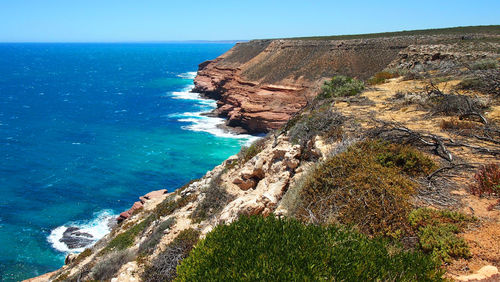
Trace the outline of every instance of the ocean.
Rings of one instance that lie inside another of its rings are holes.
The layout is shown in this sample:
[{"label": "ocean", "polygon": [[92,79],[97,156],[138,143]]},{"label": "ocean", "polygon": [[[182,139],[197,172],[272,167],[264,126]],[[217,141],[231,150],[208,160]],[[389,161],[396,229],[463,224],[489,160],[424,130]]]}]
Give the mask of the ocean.
[{"label": "ocean", "polygon": [[109,232],[107,221],[131,206],[138,197],[152,190],[165,189],[172,191],[191,180],[199,177],[231,155],[237,153],[242,145],[255,137],[229,134],[218,128],[223,119],[207,117],[201,114],[215,108],[215,103],[190,92],[198,64],[218,56],[231,48],[232,44],[173,44],[0,44],[0,281],[20,280],[55,270],[62,266],[67,252],[84,250],[81,248],[71,248],[59,240],[67,226],[76,226],[93,235],[93,242]]}]

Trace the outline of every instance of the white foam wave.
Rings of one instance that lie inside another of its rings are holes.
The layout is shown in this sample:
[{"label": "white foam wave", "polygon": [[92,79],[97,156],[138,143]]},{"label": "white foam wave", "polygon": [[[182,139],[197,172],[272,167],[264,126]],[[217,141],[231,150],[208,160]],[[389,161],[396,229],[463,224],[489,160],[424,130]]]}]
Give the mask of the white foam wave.
[{"label": "white foam wave", "polygon": [[[203,97],[198,93],[191,92],[195,85],[191,84],[180,91],[171,92],[168,96],[174,99],[178,99],[189,100],[199,106],[200,110],[199,112],[188,112],[171,114],[167,117],[178,119],[176,120],[180,122],[189,123],[188,125],[182,126],[182,129],[200,132],[206,132],[218,137],[240,139],[242,144],[248,144],[261,137],[245,134],[238,134],[232,133],[224,129],[225,119],[217,117],[212,117],[204,115],[217,108],[217,104],[215,100],[207,99]],[[197,73],[195,72],[188,72],[177,76],[181,77],[194,79]]]},{"label": "white foam wave", "polygon": [[194,79],[196,77],[197,73],[198,72],[187,72],[185,73],[184,73],[177,75],[178,77],[186,79]]},{"label": "white foam wave", "polygon": [[[111,231],[110,222],[115,219],[116,215],[114,214],[112,210],[102,210],[94,214],[93,220],[70,222],[62,226],[60,226],[52,230],[50,234],[47,238],[48,242],[51,243],[52,247],[57,250],[61,252],[72,252],[77,253],[81,252],[86,248],[91,246],[100,239],[106,235]],[[64,233],[69,227],[75,227],[79,228],[79,232],[86,233],[92,235],[92,243],[84,247],[71,249],[63,242],[61,241]]]}]

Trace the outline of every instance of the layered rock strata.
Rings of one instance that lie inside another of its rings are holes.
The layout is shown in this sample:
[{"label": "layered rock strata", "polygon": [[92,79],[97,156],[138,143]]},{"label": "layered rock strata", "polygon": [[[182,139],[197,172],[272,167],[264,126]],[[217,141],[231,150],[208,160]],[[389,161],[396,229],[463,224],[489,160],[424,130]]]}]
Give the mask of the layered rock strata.
[{"label": "layered rock strata", "polygon": [[[278,128],[317,94],[324,80],[338,74],[365,79],[389,66],[420,70],[429,62],[442,68],[447,66],[449,59],[454,59],[465,40],[476,40],[478,36],[497,36],[495,35],[482,35],[466,36],[458,34],[455,35],[425,36],[399,36],[387,38],[356,39],[344,40],[257,40],[237,44],[230,50],[216,59],[200,64],[197,77],[194,82],[195,86],[194,90],[218,101],[217,115],[228,118],[227,125],[235,127],[241,127],[251,133],[267,132]],[[474,57],[488,57],[487,52],[479,52],[473,49]],[[488,50],[496,46],[486,46],[482,49]],[[469,53],[461,49],[458,53]]]}]

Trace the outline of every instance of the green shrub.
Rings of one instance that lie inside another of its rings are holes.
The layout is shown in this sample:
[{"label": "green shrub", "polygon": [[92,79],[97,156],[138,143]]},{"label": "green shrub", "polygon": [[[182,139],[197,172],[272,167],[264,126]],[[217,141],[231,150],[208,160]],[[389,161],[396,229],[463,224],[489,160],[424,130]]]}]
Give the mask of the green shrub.
[{"label": "green shrub", "polygon": [[492,59],[484,59],[486,60],[481,60],[474,63],[471,67],[472,70],[483,70],[494,69],[498,68],[498,63],[496,60]]},{"label": "green shrub", "polygon": [[69,276],[70,272],[71,271],[66,271],[59,274],[54,274],[56,275],[52,276],[50,281],[58,282],[63,281],[68,281]]},{"label": "green shrub", "polygon": [[177,209],[179,209],[185,206],[189,203],[195,201],[197,196],[195,194],[191,194],[183,197],[182,196],[176,200],[175,201],[176,196],[172,195],[156,206],[154,213],[155,214],[157,218],[164,216],[167,216],[171,214]]},{"label": "green shrub", "polygon": [[92,254],[92,250],[87,248],[88,249],[86,249],[78,255],[72,263],[74,264],[78,264],[79,263]]},{"label": "green shrub", "polygon": [[377,143],[372,143],[370,150],[378,150],[377,157],[377,161],[385,167],[398,167],[405,173],[411,176],[426,175],[438,168],[433,161],[412,147],[398,144],[379,142]]},{"label": "green shrub", "polygon": [[471,77],[463,79],[458,85],[458,88],[461,89],[470,90],[482,88],[484,86],[483,82],[480,78],[472,77]]},{"label": "green shrub", "polygon": [[367,82],[367,84],[371,85],[375,85],[385,83],[387,79],[390,79],[395,78],[399,76],[399,74],[385,71],[384,71],[376,73],[372,78],[370,78]]},{"label": "green shrub", "polygon": [[143,232],[148,227],[154,219],[154,216],[150,216],[145,219],[139,223],[133,226],[124,232],[119,234],[109,242],[107,246],[102,250],[101,255],[110,251],[118,251],[123,250],[133,245],[137,236]]},{"label": "green shrub", "polygon": [[164,234],[163,233],[166,229],[170,228],[174,223],[175,225],[175,218],[170,218],[162,222],[155,228],[150,236],[145,240],[141,243],[138,250],[139,254],[151,254],[154,250],[160,241]]},{"label": "green shrub", "polygon": [[417,151],[406,146],[391,144],[379,141],[369,140],[354,144],[345,151],[330,158],[320,164],[308,175],[302,188],[297,216],[304,220],[323,223],[331,223],[338,222],[357,226],[363,233],[373,235],[384,235],[392,237],[398,237],[410,229],[406,218],[411,210],[410,198],[416,192],[416,184],[409,179],[403,172],[407,172],[413,175],[430,171],[433,163]]},{"label": "green shrub", "polygon": [[269,139],[265,138],[261,138],[255,141],[248,147],[245,146],[241,148],[240,152],[238,153],[239,165],[244,164],[258,154],[264,149],[265,145],[265,142]]},{"label": "green shrub", "polygon": [[197,242],[200,234],[198,231],[191,229],[187,229],[180,232],[178,236],[168,245],[165,250],[158,254],[158,255],[150,264],[145,267],[142,277],[143,281],[173,281],[177,275],[176,268],[181,261],[188,256],[193,247]]},{"label": "green shrub", "polygon": [[204,190],[205,197],[203,199],[196,207],[194,211],[190,214],[194,222],[200,222],[212,216],[218,212],[232,199],[231,195],[227,193],[226,189],[222,186],[221,179],[222,172],[218,174],[218,175],[211,180],[208,186]]},{"label": "green shrub", "polygon": [[321,92],[318,96],[318,99],[325,99],[337,97],[342,97],[353,96],[360,93],[364,90],[364,86],[363,82],[356,79],[343,76],[334,76],[330,81],[326,81],[323,86]]},{"label": "green shrub", "polygon": [[469,248],[466,242],[456,234],[460,232],[469,224],[478,220],[474,218],[458,212],[446,210],[437,210],[426,208],[420,208],[411,212],[409,219],[410,224],[418,231],[420,247],[431,255],[436,261],[443,262],[450,262],[452,258],[466,258],[470,256]]},{"label": "green shrub", "polygon": [[437,265],[428,257],[418,252],[388,251],[387,240],[371,239],[359,233],[334,226],[305,225],[294,219],[277,219],[272,216],[265,218],[258,216],[248,217],[244,216],[229,225],[219,225],[202,240],[191,253],[177,268],[178,281],[315,281],[323,280],[338,281],[441,281],[441,273]]},{"label": "green shrub", "polygon": [[452,224],[460,228],[464,228],[469,223],[477,221],[477,219],[459,212],[447,210],[438,210],[427,208],[420,208],[412,211],[409,217],[409,221],[413,227],[419,228],[431,225],[448,224]]}]

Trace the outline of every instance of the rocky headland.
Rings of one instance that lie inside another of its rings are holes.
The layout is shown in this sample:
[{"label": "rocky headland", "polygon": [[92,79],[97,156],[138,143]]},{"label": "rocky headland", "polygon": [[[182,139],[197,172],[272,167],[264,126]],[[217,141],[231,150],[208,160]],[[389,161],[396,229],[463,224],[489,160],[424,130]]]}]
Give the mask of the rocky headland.
[{"label": "rocky headland", "polygon": [[[347,224],[369,237],[383,236],[400,242],[402,249],[421,252],[438,259],[440,272],[430,281],[445,278],[461,281],[498,281],[500,262],[500,206],[497,192],[482,194],[473,191],[481,170],[497,167],[500,153],[500,107],[499,94],[500,26],[452,32],[357,37],[257,40],[238,44],[218,58],[200,64],[194,90],[218,101],[217,115],[227,117],[229,126],[240,127],[252,133],[269,132],[266,136],[197,179],[170,193],[163,189],[142,196],[130,209],[120,215],[112,232],[78,256],[70,255],[61,270],[35,278],[31,281],[74,281],[97,280],[124,281],[161,281],[174,279],[184,258],[188,257],[199,238],[209,236],[216,227],[234,222],[242,215],[290,217],[309,224]],[[345,75],[366,81],[365,89],[352,95],[321,96],[323,82],[336,75]],[[426,247],[424,232],[442,226],[424,221],[429,219],[444,220],[446,227],[440,230],[451,245]],[[416,223],[415,218],[420,212],[429,217]],[[86,237],[70,229],[69,235]],[[372,160],[370,150],[377,151]],[[401,192],[398,185],[406,185]]]},{"label": "rocky headland", "polygon": [[295,113],[305,106],[309,100],[313,98],[320,89],[323,82],[337,74],[341,74],[361,79],[366,79],[388,67],[401,68],[418,71],[429,70],[436,67],[453,69],[459,63],[470,62],[482,58],[495,57],[495,43],[487,42],[482,46],[467,47],[468,43],[485,37],[499,39],[497,34],[459,34],[449,35],[417,35],[359,39],[303,39],[256,40],[237,44],[229,51],[217,58],[200,64],[194,90],[219,101],[216,113],[220,116],[228,119],[228,126],[241,127],[252,133],[262,133],[279,128]]}]

